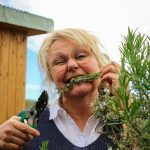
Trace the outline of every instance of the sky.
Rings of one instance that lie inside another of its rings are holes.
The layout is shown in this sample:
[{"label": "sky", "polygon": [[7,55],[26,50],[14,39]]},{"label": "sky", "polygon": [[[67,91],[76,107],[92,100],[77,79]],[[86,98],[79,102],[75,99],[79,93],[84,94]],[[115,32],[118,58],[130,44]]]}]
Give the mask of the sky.
[{"label": "sky", "polygon": [[[138,32],[139,31],[150,36],[150,0],[0,0],[0,4],[14,8],[32,13],[41,16],[55,20],[54,21],[54,30],[65,28],[82,28],[90,31],[99,38],[100,41],[103,46],[101,49],[110,56],[111,59],[115,61],[120,62],[120,56],[119,47],[121,44],[122,39],[122,35],[126,35],[128,27],[134,30],[138,28]],[[36,36],[28,37],[27,50],[27,60],[26,83],[26,98],[31,99],[37,99],[40,93],[44,88],[42,84],[41,77],[38,69],[37,62],[37,54],[40,46],[43,40],[47,35]]]}]

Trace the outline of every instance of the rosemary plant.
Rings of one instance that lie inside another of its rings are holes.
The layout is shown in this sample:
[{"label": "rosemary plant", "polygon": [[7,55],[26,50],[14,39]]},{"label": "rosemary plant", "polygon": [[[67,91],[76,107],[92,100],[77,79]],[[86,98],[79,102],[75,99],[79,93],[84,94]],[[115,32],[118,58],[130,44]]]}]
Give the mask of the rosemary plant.
[{"label": "rosemary plant", "polygon": [[[114,142],[117,146],[118,150],[150,150],[150,37],[147,36],[136,31],[134,31],[128,28],[128,35],[123,37],[123,41],[121,43],[121,48],[120,46],[121,54],[121,63],[122,67],[119,78],[120,86],[117,91],[118,97],[111,96],[107,95],[100,95],[96,100],[92,107],[92,109],[96,118],[100,118],[103,123],[103,128],[100,132],[109,136]],[[129,87],[130,84],[130,89]]]},{"label": "rosemary plant", "polygon": [[70,83],[68,83],[63,87],[58,90],[61,94],[62,93],[69,91],[74,85],[79,83],[82,82],[90,82],[99,78],[100,76],[100,72],[95,72],[97,73],[91,73],[86,75],[80,76],[73,78],[68,82]]}]

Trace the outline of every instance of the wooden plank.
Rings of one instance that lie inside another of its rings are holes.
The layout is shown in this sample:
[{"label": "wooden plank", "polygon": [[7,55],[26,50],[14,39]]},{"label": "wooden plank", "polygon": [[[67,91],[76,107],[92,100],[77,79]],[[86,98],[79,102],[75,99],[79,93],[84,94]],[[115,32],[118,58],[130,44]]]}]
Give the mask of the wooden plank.
[{"label": "wooden plank", "polygon": [[16,104],[17,106],[16,101],[16,61],[17,49],[16,34],[18,33],[16,33],[12,31],[11,30],[10,34],[9,49],[9,69],[8,84],[8,101],[7,105],[8,109],[7,114],[7,118],[9,118],[14,115],[16,115]]},{"label": "wooden plank", "polygon": [[7,101],[8,95],[7,97],[8,83],[8,62],[9,46],[9,31],[3,30],[5,31],[1,30],[0,31],[0,113],[1,111],[0,118],[0,124],[4,122],[6,119],[7,105]]},{"label": "wooden plank", "polygon": [[18,33],[17,38],[17,61],[16,65],[17,63],[16,69],[17,67],[16,74],[16,105],[17,103],[16,108],[16,112],[20,112],[23,108],[24,110],[25,104],[25,84],[26,68],[26,46],[27,40],[26,35],[22,33]]}]

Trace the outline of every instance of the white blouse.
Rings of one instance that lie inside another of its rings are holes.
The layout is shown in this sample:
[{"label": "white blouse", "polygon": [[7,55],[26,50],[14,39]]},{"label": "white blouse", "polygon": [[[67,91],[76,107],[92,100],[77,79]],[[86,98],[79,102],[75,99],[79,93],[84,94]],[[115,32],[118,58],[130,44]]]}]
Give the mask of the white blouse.
[{"label": "white blouse", "polygon": [[89,118],[83,131],[82,133],[75,123],[72,118],[68,115],[64,109],[59,106],[59,101],[58,99],[52,103],[48,105],[50,113],[50,118],[49,116],[50,121],[52,118],[57,127],[60,131],[70,142],[76,146],[80,147],[84,147],[87,146],[95,141],[100,135],[100,134],[95,131],[95,129],[99,121],[98,119],[96,120],[93,115]]}]

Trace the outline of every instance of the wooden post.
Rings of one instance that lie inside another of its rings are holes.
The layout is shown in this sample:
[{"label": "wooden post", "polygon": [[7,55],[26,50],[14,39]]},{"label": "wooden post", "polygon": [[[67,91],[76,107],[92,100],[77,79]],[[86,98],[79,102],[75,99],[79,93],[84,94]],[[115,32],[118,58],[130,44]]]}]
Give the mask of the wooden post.
[{"label": "wooden post", "polygon": [[44,34],[53,31],[54,23],[55,22],[51,19],[31,14],[32,13],[25,12],[15,9],[0,5],[0,124],[2,123],[13,115],[15,115],[24,109],[25,105],[25,84],[26,68],[27,36],[31,36],[35,35]]},{"label": "wooden post", "polygon": [[16,31],[6,30],[0,30],[0,113],[1,111],[0,118],[0,124],[13,115],[15,115],[21,111],[24,108],[25,104],[25,90],[26,60],[26,54],[27,36],[25,33]]},{"label": "wooden post", "polygon": [[0,116],[0,123],[1,123],[6,120],[7,116],[7,110],[8,96],[7,92],[8,86],[8,62],[9,50],[8,52],[9,48],[9,32],[7,31],[3,32],[5,31],[0,30],[0,113],[1,111]]}]

